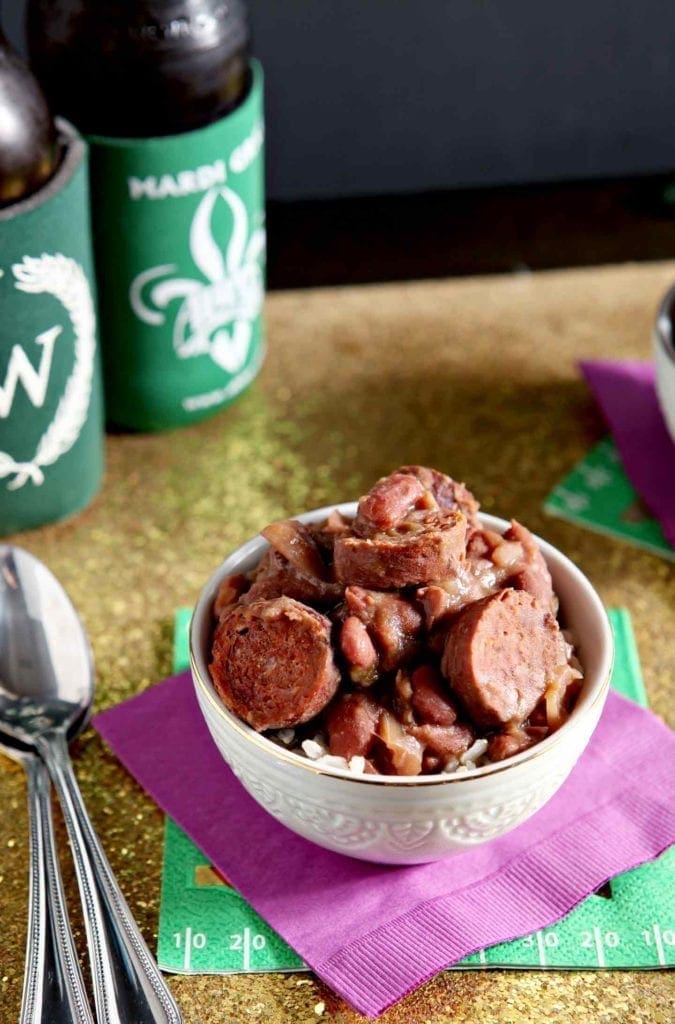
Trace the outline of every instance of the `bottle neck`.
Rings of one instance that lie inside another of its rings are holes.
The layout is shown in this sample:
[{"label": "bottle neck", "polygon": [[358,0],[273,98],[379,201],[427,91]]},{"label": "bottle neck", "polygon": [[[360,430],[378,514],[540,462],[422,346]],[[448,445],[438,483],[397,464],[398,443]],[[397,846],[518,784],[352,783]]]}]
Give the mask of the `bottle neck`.
[{"label": "bottle neck", "polygon": [[0,32],[0,207],[27,197],[43,185],[53,174],[59,164],[59,149],[54,124],[46,101],[35,79],[23,61],[9,46],[4,36]]},{"label": "bottle neck", "polygon": [[200,127],[221,117],[240,103],[248,87],[249,36],[245,10],[240,0],[135,0],[28,0],[28,36],[32,63],[54,106],[86,133],[131,136],[174,134]]},{"label": "bottle neck", "polygon": [[[71,41],[74,34],[100,32],[100,53],[133,54],[138,60],[144,52],[153,56],[176,57],[187,51],[194,52],[216,48],[224,58],[248,45],[249,33],[245,9],[240,0],[137,0],[92,0],[91,4],[77,0],[39,0],[34,6],[50,10],[52,20],[63,9],[59,21],[67,41]],[[67,8],[71,13],[69,18],[66,14]]]}]

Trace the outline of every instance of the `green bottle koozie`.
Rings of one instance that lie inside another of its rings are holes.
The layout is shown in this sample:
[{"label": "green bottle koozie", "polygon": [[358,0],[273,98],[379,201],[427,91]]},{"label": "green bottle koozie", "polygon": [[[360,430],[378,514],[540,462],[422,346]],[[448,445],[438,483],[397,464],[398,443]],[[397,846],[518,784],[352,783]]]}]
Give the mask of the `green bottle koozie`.
[{"label": "green bottle koozie", "polygon": [[59,169],[46,185],[32,196],[0,211],[0,534],[7,534],[62,518],[86,506],[99,488],[103,467],[103,422],[99,357],[96,332],[86,144],[66,122],[58,121],[58,130],[65,151]]},{"label": "green bottle koozie", "polygon": [[232,113],[205,128],[178,135],[144,139],[91,138],[92,204],[108,421],[127,428],[149,430],[176,426],[200,419],[234,399],[256,375],[263,358],[262,318],[265,244],[264,211],[262,69],[253,62],[251,87],[243,103]]}]

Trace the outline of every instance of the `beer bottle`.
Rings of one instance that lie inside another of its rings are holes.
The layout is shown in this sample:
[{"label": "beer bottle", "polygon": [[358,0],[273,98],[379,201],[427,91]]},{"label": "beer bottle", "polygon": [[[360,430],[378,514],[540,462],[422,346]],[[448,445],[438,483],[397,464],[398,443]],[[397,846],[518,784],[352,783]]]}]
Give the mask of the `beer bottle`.
[{"label": "beer bottle", "polygon": [[122,137],[141,137],[181,133],[213,122],[237,106],[246,92],[249,70],[249,34],[245,12],[240,0],[44,0],[29,0],[27,8],[28,43],[32,64],[55,110],[73,122],[83,133]]},{"label": "beer bottle", "polygon": [[10,47],[0,30],[0,205],[13,203],[32,194],[52,176],[58,163],[58,148],[55,127],[46,101],[35,78],[24,63]]},{"label": "beer bottle", "polygon": [[27,21],[30,60],[54,109],[69,118],[88,138],[91,150],[92,206],[108,418],[111,423],[134,429],[160,429],[198,420],[233,400],[255,376],[262,361],[263,266],[265,250],[263,164],[262,71],[250,58],[246,12],[241,0],[28,0]]}]

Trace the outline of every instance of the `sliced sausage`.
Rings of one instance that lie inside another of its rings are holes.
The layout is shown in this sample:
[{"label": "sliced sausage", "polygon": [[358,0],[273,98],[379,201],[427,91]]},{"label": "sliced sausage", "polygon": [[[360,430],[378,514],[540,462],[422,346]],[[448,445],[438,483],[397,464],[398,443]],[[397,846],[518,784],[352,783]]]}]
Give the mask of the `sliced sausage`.
[{"label": "sliced sausage", "polygon": [[365,537],[374,532],[389,530],[406,517],[407,513],[414,509],[418,500],[424,497],[425,489],[416,477],[408,474],[397,472],[386,477],[381,478],[359,502],[356,517],[353,524],[355,532]]},{"label": "sliced sausage", "polygon": [[398,468],[397,474],[411,475],[417,478],[425,490],[431,492],[439,507],[443,509],[459,509],[466,517],[471,529],[479,526],[477,515],[480,505],[472,493],[463,483],[454,480],[442,472],[428,467],[414,465]]},{"label": "sliced sausage", "polygon": [[377,737],[377,728],[382,708],[365,694],[360,692],[344,694],[327,712],[325,724],[329,742],[329,749],[331,754],[349,759],[354,756],[369,756]]},{"label": "sliced sausage", "polygon": [[334,553],[334,566],[336,578],[344,584],[354,584],[369,588],[386,590],[412,585],[419,585],[451,575],[453,565],[464,556],[466,533],[466,520],[463,514],[455,510],[409,512],[408,517],[391,530],[365,538],[354,535],[343,535],[336,539]]},{"label": "sliced sausage", "polygon": [[214,634],[213,659],[210,669],[214,684],[225,705],[257,730],[295,726],[311,719],[325,707],[335,694],[340,677],[334,662],[330,640],[331,622],[318,612],[291,598],[281,597],[270,600],[261,600],[233,606],[222,615]]},{"label": "sliced sausage", "polygon": [[517,723],[526,719],[544,693],[550,681],[558,676],[566,661],[565,643],[555,618],[547,607],[526,592],[508,588],[468,606],[459,614],[450,627],[444,649],[441,667],[453,693],[457,694],[472,718],[478,725],[493,726],[508,722]]},{"label": "sliced sausage", "polygon": [[416,607],[410,602],[396,594],[371,590],[356,586],[348,586],[345,591],[346,606],[351,616],[359,619],[365,626],[378,654],[379,668],[384,672],[395,670],[412,656],[417,650],[422,628],[422,617]]}]

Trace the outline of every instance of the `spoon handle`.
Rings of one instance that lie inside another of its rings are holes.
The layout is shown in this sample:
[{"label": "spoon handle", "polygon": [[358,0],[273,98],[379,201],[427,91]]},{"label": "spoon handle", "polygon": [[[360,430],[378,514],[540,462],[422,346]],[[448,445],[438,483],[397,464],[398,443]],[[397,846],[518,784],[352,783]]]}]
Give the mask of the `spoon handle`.
[{"label": "spoon handle", "polygon": [[61,733],[52,732],[36,740],[41,755],[46,763],[58,794],[72,846],[76,871],[84,913],[88,943],[92,961],[92,972],[97,1020],[102,1024],[181,1024],[182,1018],[166,984],[138,929],[111,869],[85,807],[72,767],[65,739]]},{"label": "spoon handle", "polygon": [[30,852],[29,857],[29,915],[23,995],[20,1024],[41,1024],[45,1021],[55,1024],[93,1024],[68,917],[55,843],[51,808],[49,775],[42,761],[36,756],[21,758],[28,782]]}]

